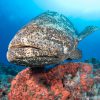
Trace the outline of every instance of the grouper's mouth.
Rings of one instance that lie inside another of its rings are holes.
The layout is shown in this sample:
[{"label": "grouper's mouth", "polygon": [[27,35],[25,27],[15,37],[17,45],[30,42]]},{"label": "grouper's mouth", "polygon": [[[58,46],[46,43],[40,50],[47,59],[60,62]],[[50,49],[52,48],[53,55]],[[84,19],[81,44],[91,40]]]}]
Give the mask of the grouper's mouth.
[{"label": "grouper's mouth", "polygon": [[13,45],[8,48],[7,57],[8,61],[16,64],[17,63],[19,65],[38,65],[39,64],[40,65],[45,63],[46,64],[50,63],[51,64],[56,62],[54,61],[58,61],[59,57],[58,59],[58,56],[56,56],[52,55],[54,56],[46,54],[46,52],[42,50],[41,49],[41,48],[35,46],[21,45]]},{"label": "grouper's mouth", "polygon": [[34,46],[22,45],[13,45],[15,46],[10,46],[10,49],[17,48],[32,48],[40,50],[42,50],[38,47]]},{"label": "grouper's mouth", "polygon": [[34,46],[22,45],[13,45],[9,47],[8,50],[7,54],[7,58],[9,62],[13,62],[20,59],[20,60],[25,59],[32,58],[30,57],[35,57],[35,52],[40,52],[38,51],[42,49],[39,48]]}]

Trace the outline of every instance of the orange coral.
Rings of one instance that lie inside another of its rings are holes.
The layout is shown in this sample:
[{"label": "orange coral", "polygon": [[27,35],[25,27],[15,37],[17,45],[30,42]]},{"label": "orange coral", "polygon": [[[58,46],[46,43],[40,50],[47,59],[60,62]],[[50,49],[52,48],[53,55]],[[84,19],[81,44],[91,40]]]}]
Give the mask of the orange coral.
[{"label": "orange coral", "polygon": [[86,72],[84,73],[90,74],[92,70],[92,68],[89,64],[85,63],[84,63],[81,68],[83,72]]},{"label": "orange coral", "polygon": [[[73,93],[67,90],[63,83],[62,79],[63,79],[65,74],[71,74],[73,77],[77,75],[76,74],[81,67],[82,64],[85,68],[85,64],[81,63],[66,63],[68,64],[60,65],[54,68],[47,72],[41,71],[43,72],[38,72],[33,69],[28,68],[19,73],[12,82],[11,86],[11,90],[9,94],[8,95],[9,100],[56,100],[54,99],[66,100],[73,95]],[[83,87],[84,91],[86,88],[86,91],[89,90],[89,81],[91,84],[92,80],[90,77],[88,83],[86,79],[85,80],[85,75],[87,75],[87,72],[83,70],[82,74],[80,76],[80,81],[77,86],[73,87],[76,89],[77,93],[80,92],[80,83],[84,88]],[[75,98],[75,100],[80,100],[76,98]]]}]

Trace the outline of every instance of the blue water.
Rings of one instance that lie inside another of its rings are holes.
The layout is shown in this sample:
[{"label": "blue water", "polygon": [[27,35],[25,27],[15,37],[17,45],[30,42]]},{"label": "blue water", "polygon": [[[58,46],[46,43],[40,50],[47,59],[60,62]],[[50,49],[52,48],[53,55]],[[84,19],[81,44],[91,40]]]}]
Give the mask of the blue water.
[{"label": "blue water", "polygon": [[[100,10],[99,3],[98,5],[99,0],[90,0],[94,2],[91,3],[86,1],[88,0],[80,0],[81,1],[83,2],[83,7],[81,2],[78,3],[81,3],[77,6],[78,0],[76,0],[77,2],[75,2],[73,1],[75,0],[71,0],[71,2],[68,2],[69,0],[48,0],[0,0],[0,62],[8,63],[7,59],[6,58],[6,54],[8,46],[8,45],[10,41],[18,30],[32,19],[36,16],[40,14],[45,11],[50,10],[59,12],[63,14],[69,18],[72,22],[76,28],[79,32],[79,33],[88,25],[95,25],[100,27],[100,13],[99,15]],[[82,50],[83,54],[83,58],[81,59],[88,59],[92,57],[95,57],[100,60],[100,31],[97,31],[92,34],[79,43],[79,48]],[[97,6],[96,5],[93,10],[93,7],[92,7],[94,3],[97,3]],[[84,7],[84,4],[86,4],[86,7]],[[90,8],[88,8],[88,5],[90,5]],[[73,2],[75,3],[73,5]],[[76,7],[75,5],[76,3]],[[97,7],[97,9],[95,8]],[[87,4],[88,3],[90,4]]]}]

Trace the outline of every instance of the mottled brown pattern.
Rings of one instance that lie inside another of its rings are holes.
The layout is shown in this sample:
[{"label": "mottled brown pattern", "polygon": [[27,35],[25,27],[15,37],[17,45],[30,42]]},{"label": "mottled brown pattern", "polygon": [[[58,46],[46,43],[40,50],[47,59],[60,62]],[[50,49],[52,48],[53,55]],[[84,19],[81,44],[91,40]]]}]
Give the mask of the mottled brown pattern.
[{"label": "mottled brown pattern", "polygon": [[[10,43],[9,46],[7,54],[8,61],[13,62],[11,63],[16,63],[20,65],[26,65],[24,66],[31,65],[39,65],[44,64],[42,65],[49,64],[58,63],[65,59],[70,58],[72,54],[70,53],[75,50],[76,50],[78,41],[77,38],[76,32],[71,22],[64,16],[60,14],[53,12],[49,12],[49,11],[45,13],[32,20],[30,23],[25,26],[20,30],[19,30]],[[75,51],[72,58],[74,59],[78,59],[79,58],[77,53],[74,58],[74,55]]]}]

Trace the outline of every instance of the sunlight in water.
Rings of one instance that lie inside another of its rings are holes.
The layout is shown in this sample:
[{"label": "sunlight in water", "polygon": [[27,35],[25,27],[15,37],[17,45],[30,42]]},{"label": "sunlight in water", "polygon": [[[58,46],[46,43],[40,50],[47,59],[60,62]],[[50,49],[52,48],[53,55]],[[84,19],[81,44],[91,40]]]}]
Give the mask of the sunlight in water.
[{"label": "sunlight in water", "polygon": [[46,1],[42,0],[33,0],[33,2],[34,2],[42,9],[48,9],[58,11],[62,13],[62,12],[67,15],[74,15],[79,16],[85,18],[89,18],[90,20],[90,15],[92,20],[92,18],[95,19],[93,18],[97,19],[98,18],[99,20],[100,16],[100,12],[99,14],[100,10],[100,0],[48,0],[46,4]]}]

